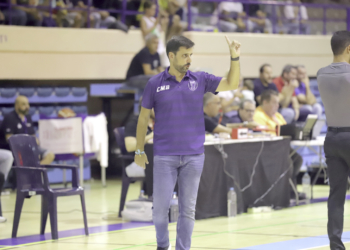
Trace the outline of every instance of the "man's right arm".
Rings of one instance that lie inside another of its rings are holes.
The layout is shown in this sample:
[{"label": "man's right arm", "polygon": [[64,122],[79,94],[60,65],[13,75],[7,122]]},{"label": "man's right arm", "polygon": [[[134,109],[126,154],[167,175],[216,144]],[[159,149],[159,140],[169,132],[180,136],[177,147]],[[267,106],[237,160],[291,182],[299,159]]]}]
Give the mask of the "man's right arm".
[{"label": "man's right arm", "polygon": [[213,131],[213,133],[227,133],[231,134],[232,130],[231,128],[228,128],[224,126],[219,124]]},{"label": "man's right arm", "polygon": [[152,70],[151,68],[151,64],[149,64],[143,63],[142,66],[143,70],[145,75],[157,75],[159,72],[156,70]]},{"label": "man's right arm", "polygon": [[[136,136],[137,143],[136,144],[136,150],[140,150],[142,152],[144,151],[145,137],[146,137],[147,129],[151,112],[151,109],[147,109],[143,107],[142,106],[141,111],[138,120]],[[135,155],[135,163],[140,166],[144,168],[145,168],[145,164],[148,164],[148,160],[146,154],[143,154],[139,155]]]}]

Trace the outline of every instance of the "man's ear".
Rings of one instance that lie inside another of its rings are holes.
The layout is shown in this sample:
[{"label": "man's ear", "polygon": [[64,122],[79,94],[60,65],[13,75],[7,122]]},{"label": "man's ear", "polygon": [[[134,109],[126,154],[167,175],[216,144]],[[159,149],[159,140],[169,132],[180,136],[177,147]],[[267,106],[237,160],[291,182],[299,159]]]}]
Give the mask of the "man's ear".
[{"label": "man's ear", "polygon": [[169,59],[172,59],[173,60],[175,56],[176,55],[172,52],[169,52]]},{"label": "man's ear", "polygon": [[347,45],[346,52],[348,54],[350,54],[350,44],[348,47]]}]

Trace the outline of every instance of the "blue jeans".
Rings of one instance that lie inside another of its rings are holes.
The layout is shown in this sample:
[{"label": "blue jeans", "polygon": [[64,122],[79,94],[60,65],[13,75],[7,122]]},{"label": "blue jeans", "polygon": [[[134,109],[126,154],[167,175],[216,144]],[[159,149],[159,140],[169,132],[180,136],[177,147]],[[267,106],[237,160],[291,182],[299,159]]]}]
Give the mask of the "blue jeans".
[{"label": "blue jeans", "polygon": [[292,123],[294,121],[295,117],[295,113],[293,109],[291,108],[283,108],[279,110],[280,113],[284,118],[287,123],[288,124]]},{"label": "blue jeans", "polygon": [[176,250],[189,250],[191,246],[191,237],[193,230],[195,219],[195,209],[199,184],[204,164],[204,154],[198,155],[168,156],[154,156],[154,163],[153,200],[153,221],[156,227],[157,243],[158,247],[166,248],[169,244],[169,233],[168,229],[170,204],[174,188],[177,180],[179,192],[178,196],[179,208],[179,216],[177,224],[177,231]]},{"label": "blue jeans", "polygon": [[308,115],[310,114],[314,114],[318,115],[318,118],[321,118],[323,110],[321,104],[317,103],[313,104],[315,105],[302,105],[300,108],[300,115],[298,121],[305,121]]}]

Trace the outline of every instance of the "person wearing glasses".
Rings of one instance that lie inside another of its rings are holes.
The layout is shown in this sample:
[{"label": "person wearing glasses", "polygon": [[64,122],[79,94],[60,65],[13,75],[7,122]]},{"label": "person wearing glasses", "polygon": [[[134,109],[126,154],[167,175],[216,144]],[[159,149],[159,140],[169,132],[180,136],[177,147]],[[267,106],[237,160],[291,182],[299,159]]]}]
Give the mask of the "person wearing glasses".
[{"label": "person wearing glasses", "polygon": [[236,116],[232,117],[229,122],[236,124],[234,125],[230,125],[230,127],[235,127],[235,125],[238,127],[246,127],[250,129],[255,129],[258,125],[259,124],[255,122],[253,118],[255,113],[256,105],[255,101],[248,99],[244,99],[239,105],[239,109]]}]

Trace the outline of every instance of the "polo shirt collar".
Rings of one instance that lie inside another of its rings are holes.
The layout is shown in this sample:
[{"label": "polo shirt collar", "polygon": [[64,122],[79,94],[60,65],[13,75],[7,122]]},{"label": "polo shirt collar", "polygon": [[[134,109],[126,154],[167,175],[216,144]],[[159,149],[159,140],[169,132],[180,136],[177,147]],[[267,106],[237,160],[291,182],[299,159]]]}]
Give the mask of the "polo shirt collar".
[{"label": "polo shirt collar", "polygon": [[[193,79],[197,80],[197,77],[189,70],[188,70],[185,75],[184,78],[184,79],[195,78]],[[164,74],[165,74],[165,80],[169,80],[168,79],[173,77],[174,78],[176,77],[172,75],[170,75],[168,71],[169,71],[170,67],[167,67]]]}]

